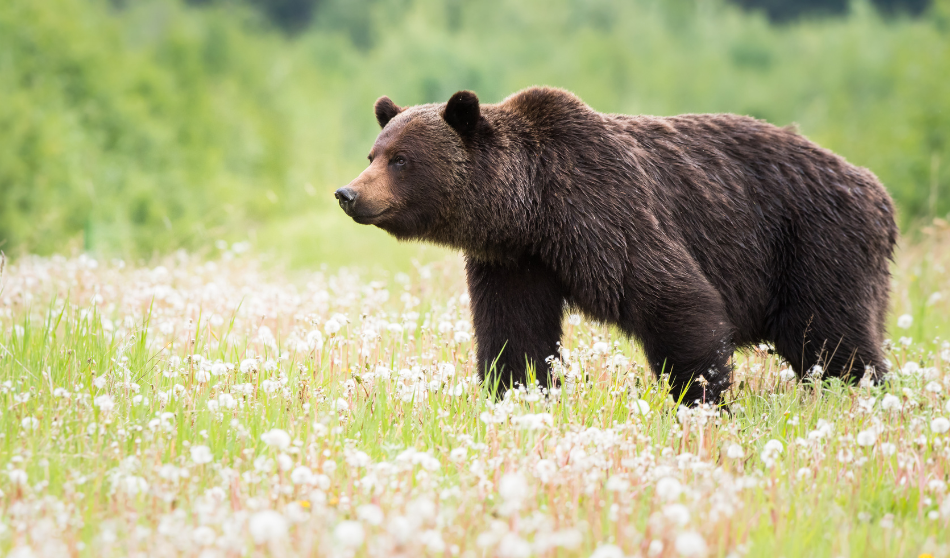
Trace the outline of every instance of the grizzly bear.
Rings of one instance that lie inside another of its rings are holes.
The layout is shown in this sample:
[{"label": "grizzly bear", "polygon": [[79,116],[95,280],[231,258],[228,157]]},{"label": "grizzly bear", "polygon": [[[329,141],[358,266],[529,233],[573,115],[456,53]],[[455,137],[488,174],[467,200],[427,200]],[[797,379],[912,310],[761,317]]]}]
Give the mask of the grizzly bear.
[{"label": "grizzly bear", "polygon": [[597,113],[569,91],[534,86],[495,104],[481,105],[475,93],[460,90],[447,103],[400,107],[386,96],[375,102],[375,115],[382,129],[369,154],[370,167],[335,194],[342,209],[358,223],[375,225],[399,239],[419,239],[461,250],[465,256],[480,372],[500,381],[503,390],[525,381],[529,366],[543,385],[549,382],[546,358],[557,354],[565,308],[577,309],[595,320],[612,324],[639,341],[655,374],[668,374],[673,394],[688,403],[718,403],[729,386],[733,351],[752,344],[770,343],[801,377],[817,366],[830,376],[879,379],[886,369],[881,347],[889,294],[889,264],[898,234],[892,200],[874,174],[815,144],[793,130],[734,114],[688,114],[669,118]]}]

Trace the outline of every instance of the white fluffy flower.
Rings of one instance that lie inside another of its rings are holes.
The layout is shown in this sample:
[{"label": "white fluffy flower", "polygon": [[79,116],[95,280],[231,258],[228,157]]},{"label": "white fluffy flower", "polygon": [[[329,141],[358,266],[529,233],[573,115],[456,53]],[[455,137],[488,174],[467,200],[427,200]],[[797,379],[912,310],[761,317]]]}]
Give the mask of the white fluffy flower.
[{"label": "white fluffy flower", "polygon": [[682,491],[682,485],[678,480],[671,477],[666,477],[659,479],[656,485],[656,493],[662,500],[669,501],[678,498]]},{"label": "white fluffy flower", "polygon": [[786,382],[792,381],[797,377],[794,371],[788,368],[785,368],[780,371],[779,376],[781,381]]},{"label": "white fluffy flower", "polygon": [[104,412],[110,412],[115,406],[114,400],[111,396],[107,394],[103,394],[95,397],[94,402],[95,406]]},{"label": "white fluffy flower", "polygon": [[524,500],[527,495],[527,484],[525,478],[519,474],[515,473],[507,473],[499,480],[498,490],[500,497],[507,503],[511,503],[520,506],[520,503]]},{"label": "white fluffy flower", "polygon": [[941,417],[936,417],[931,422],[931,429],[934,433],[939,434],[947,433],[950,428],[950,422],[947,418]]},{"label": "white fluffy flower", "polygon": [[597,342],[593,344],[592,349],[594,353],[602,355],[606,354],[610,351],[610,347],[608,343],[600,341],[602,342]]},{"label": "white fluffy flower", "polygon": [[376,526],[381,525],[384,519],[384,514],[382,510],[379,506],[372,504],[366,504],[357,508],[356,513],[357,517],[368,524]]},{"label": "white fluffy flower", "polygon": [[624,558],[624,554],[621,548],[613,544],[599,545],[590,556],[590,558]]},{"label": "white fluffy flower", "polygon": [[902,329],[907,329],[911,327],[913,323],[913,317],[909,314],[903,314],[898,318],[897,322],[897,326]]},{"label": "white fluffy flower", "polygon": [[311,470],[305,466],[298,466],[291,472],[290,479],[293,484],[314,484],[314,476]]},{"label": "white fluffy flower", "polygon": [[896,410],[900,410],[902,405],[900,398],[892,394],[886,394],[883,398],[881,404],[881,409],[888,411]]},{"label": "white fluffy flower", "polygon": [[328,320],[324,323],[324,329],[328,335],[332,336],[340,330],[342,326],[337,320],[332,318]]},{"label": "white fluffy flower", "polygon": [[25,485],[28,480],[28,474],[24,470],[20,469],[13,469],[6,472],[11,483],[17,485]]},{"label": "white fluffy flower", "polygon": [[677,536],[674,545],[676,550],[681,556],[690,557],[704,557],[708,552],[707,544],[704,539],[699,533],[689,531],[681,533]]},{"label": "white fluffy flower", "polygon": [[282,450],[288,448],[291,442],[291,439],[289,435],[286,431],[279,429],[273,429],[261,435],[261,440],[269,446],[277,448]]},{"label": "white fluffy flower", "polygon": [[727,457],[731,459],[741,459],[744,457],[745,453],[741,445],[733,443],[728,446],[726,453]]},{"label": "white fluffy flower", "polygon": [[228,393],[222,393],[218,395],[217,402],[220,408],[227,409],[233,409],[236,405],[236,401],[232,395]]},{"label": "white fluffy flower", "polygon": [[535,473],[539,481],[544,484],[548,483],[553,477],[557,470],[557,466],[553,461],[546,459],[541,459],[535,466]]},{"label": "white fluffy flower", "polygon": [[25,430],[35,430],[39,424],[39,420],[34,417],[30,416],[31,417],[25,417],[21,422],[21,427]]},{"label": "white fluffy flower", "polygon": [[266,510],[255,513],[251,516],[248,523],[248,529],[255,543],[262,544],[283,539],[287,536],[288,526],[287,521],[282,514],[272,510]]},{"label": "white fluffy flower", "polygon": [[190,449],[192,460],[199,465],[209,463],[213,460],[213,456],[208,446],[202,445],[194,446]]},{"label": "white fluffy flower", "polygon": [[241,361],[240,366],[240,371],[245,374],[253,373],[259,371],[259,367],[260,365],[257,359],[249,358]]},{"label": "white fluffy flower", "polygon": [[629,407],[632,413],[645,417],[650,415],[651,411],[650,406],[648,402],[642,399],[638,399],[630,403]]},{"label": "white fluffy flower", "polygon": [[334,530],[334,535],[336,539],[342,546],[355,549],[362,545],[365,535],[363,525],[356,521],[343,521],[338,524]]},{"label": "white fluffy flower", "polygon": [[877,434],[874,429],[868,429],[859,432],[856,437],[856,443],[860,446],[870,446],[875,443],[877,438]]}]

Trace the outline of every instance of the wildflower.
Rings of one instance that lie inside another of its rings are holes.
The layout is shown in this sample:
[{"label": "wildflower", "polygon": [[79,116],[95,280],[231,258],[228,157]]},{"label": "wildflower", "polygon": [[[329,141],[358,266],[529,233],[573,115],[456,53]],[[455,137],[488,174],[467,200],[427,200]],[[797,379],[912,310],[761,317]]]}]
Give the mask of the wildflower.
[{"label": "wildflower", "polygon": [[349,408],[349,403],[345,399],[339,398],[336,401],[336,408],[337,412],[342,413],[346,412]]},{"label": "wildflower", "polygon": [[670,504],[663,508],[663,515],[673,523],[682,526],[689,522],[690,516],[689,510],[683,504]]},{"label": "wildflower", "polygon": [[452,450],[449,455],[449,458],[451,461],[458,462],[464,461],[467,455],[467,448],[463,447],[459,447]]},{"label": "wildflower", "polygon": [[354,549],[362,545],[365,535],[363,525],[356,521],[342,521],[334,528],[334,535],[336,539],[342,546]]},{"label": "wildflower", "polygon": [[613,544],[599,545],[591,555],[590,558],[624,558],[624,554],[621,548]]},{"label": "wildflower", "polygon": [[282,471],[286,471],[293,467],[293,461],[291,457],[284,453],[280,453],[277,458],[277,462],[279,467]]},{"label": "wildflower", "polygon": [[542,459],[535,465],[535,474],[541,483],[546,484],[551,480],[557,470],[557,467],[552,460]]},{"label": "wildflower", "polygon": [[596,354],[603,355],[609,352],[610,348],[609,344],[601,341],[602,342],[596,342],[592,347],[593,352]]},{"label": "wildflower", "polygon": [[326,321],[324,327],[325,332],[330,336],[332,336],[339,331],[342,327],[340,322],[333,318]]},{"label": "wildflower", "polygon": [[902,405],[900,398],[892,394],[887,394],[882,398],[881,409],[888,411],[899,411]]},{"label": "wildflower", "polygon": [[650,415],[651,411],[650,406],[648,402],[642,399],[637,399],[630,404],[629,407],[632,413],[633,414],[637,414],[646,417]]},{"label": "wildflower", "polygon": [[784,448],[783,444],[779,440],[771,439],[764,446],[760,456],[767,468],[771,468],[776,464],[778,456],[783,452]]},{"label": "wildflower", "polygon": [[122,487],[129,496],[134,496],[140,493],[147,493],[149,484],[143,478],[136,476],[125,476],[119,480],[118,485]]},{"label": "wildflower", "polygon": [[207,526],[201,526],[192,531],[192,538],[197,545],[202,546],[209,546],[213,544],[217,538],[214,530]]},{"label": "wildflower", "polygon": [[291,439],[289,435],[286,431],[279,429],[273,429],[261,435],[261,440],[267,445],[282,450],[288,448],[291,442]]},{"label": "wildflower", "polygon": [[213,461],[213,456],[208,446],[201,445],[191,447],[191,456],[193,461],[198,465],[202,465]]},{"label": "wildflower", "polygon": [[733,443],[728,446],[726,454],[728,458],[733,459],[742,459],[744,456],[744,451],[741,445]]},{"label": "wildflower", "polygon": [[25,417],[21,422],[21,427],[25,430],[35,430],[39,424],[39,420],[34,417],[30,416],[31,417]]},{"label": "wildflower", "polygon": [[527,496],[527,483],[522,475],[515,473],[507,473],[500,479],[498,487],[498,492],[504,502],[502,507],[505,512],[511,513],[520,508],[523,501]]},{"label": "wildflower", "polygon": [[708,549],[705,541],[701,535],[695,532],[685,532],[679,534],[675,540],[674,546],[676,550],[681,556],[690,557],[699,557],[706,556]]},{"label": "wildflower", "polygon": [[249,374],[258,372],[260,364],[256,359],[252,358],[248,358],[241,361],[240,366],[240,371],[245,374]]},{"label": "wildflower", "polygon": [[454,334],[454,342],[457,344],[462,344],[467,343],[471,340],[471,336],[468,332],[460,331],[456,331]]},{"label": "wildflower", "polygon": [[913,317],[909,314],[903,314],[898,318],[897,322],[897,326],[902,329],[907,329],[911,327],[913,323]]},{"label": "wildflower", "polygon": [[290,479],[293,484],[313,484],[314,476],[311,470],[305,466],[298,466],[291,472]]},{"label": "wildflower", "polygon": [[384,517],[383,511],[379,506],[372,504],[365,504],[356,509],[356,514],[359,519],[371,525],[377,526],[383,523]]},{"label": "wildflower", "polygon": [[582,320],[580,315],[578,314],[570,314],[568,318],[568,321],[569,325],[574,326],[580,325],[580,324]]},{"label": "wildflower", "polygon": [[947,432],[950,428],[950,421],[946,418],[942,417],[938,417],[931,420],[931,431],[937,434],[942,434]]},{"label": "wildflower", "polygon": [[629,487],[630,483],[626,479],[621,476],[617,475],[612,475],[605,484],[605,489],[612,492],[622,492],[626,491]]},{"label": "wildflower", "polygon": [[797,377],[794,371],[788,368],[783,368],[779,373],[780,380],[784,382],[788,382],[793,380]]},{"label": "wildflower", "polygon": [[271,510],[266,510],[255,513],[249,518],[248,528],[250,533],[255,543],[262,544],[275,541],[280,540],[286,537],[288,529],[287,520],[278,512]]},{"label": "wildflower", "polygon": [[934,381],[930,381],[925,387],[926,390],[933,393],[940,393],[943,388],[940,383]]},{"label": "wildflower", "polygon": [[664,477],[659,480],[656,485],[656,493],[662,500],[669,501],[678,498],[682,491],[682,486],[679,481],[671,477]]},{"label": "wildflower", "polygon": [[233,409],[236,405],[236,401],[232,395],[228,393],[222,393],[218,395],[217,400],[219,407],[226,409]]},{"label": "wildflower", "polygon": [[886,456],[894,455],[897,448],[895,444],[887,442],[883,442],[880,446],[881,453]]},{"label": "wildflower", "polygon": [[500,558],[528,558],[531,554],[531,548],[528,542],[514,533],[509,532],[502,537],[498,545],[497,554]]},{"label": "wildflower", "polygon": [[859,446],[870,446],[874,444],[876,440],[877,434],[873,428],[859,432],[856,437],[856,441]]},{"label": "wildflower", "polygon": [[17,485],[26,485],[28,478],[28,474],[24,470],[20,469],[13,469],[6,472],[9,478],[11,483]]}]

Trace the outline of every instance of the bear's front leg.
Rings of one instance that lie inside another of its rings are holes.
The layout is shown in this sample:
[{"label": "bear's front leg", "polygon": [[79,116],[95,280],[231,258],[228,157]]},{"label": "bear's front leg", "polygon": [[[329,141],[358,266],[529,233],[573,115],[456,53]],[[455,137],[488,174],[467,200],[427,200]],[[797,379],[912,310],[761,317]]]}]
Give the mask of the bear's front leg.
[{"label": "bear's front leg", "polygon": [[465,262],[477,347],[479,372],[482,378],[490,382],[499,381],[499,395],[517,384],[526,384],[527,366],[533,367],[540,385],[547,386],[550,379],[545,359],[557,353],[557,345],[562,333],[564,290],[552,272],[535,260],[526,258],[512,264],[485,263],[469,256]]}]

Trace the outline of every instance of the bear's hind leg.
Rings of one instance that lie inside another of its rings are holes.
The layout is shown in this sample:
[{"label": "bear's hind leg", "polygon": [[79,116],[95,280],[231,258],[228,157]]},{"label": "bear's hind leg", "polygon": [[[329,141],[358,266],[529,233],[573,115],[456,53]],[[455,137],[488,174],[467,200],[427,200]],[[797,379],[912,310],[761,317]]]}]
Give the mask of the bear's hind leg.
[{"label": "bear's hind leg", "polygon": [[[801,379],[813,372],[815,366],[821,366],[823,377],[838,377],[854,383],[860,380],[865,374],[865,368],[869,366],[875,369],[871,380],[878,381],[886,371],[882,351],[870,331],[862,331],[856,327],[847,328],[843,331],[836,331],[826,325],[832,320],[819,316],[823,323],[815,323],[814,319],[795,324],[790,322],[778,333],[774,342],[776,350],[792,367]],[[837,319],[839,323],[852,324],[864,322]]]},{"label": "bear's hind leg", "polygon": [[466,268],[477,347],[479,374],[490,382],[499,380],[499,396],[516,384],[527,384],[527,366],[534,366],[539,384],[549,386],[549,376],[545,358],[556,355],[562,332],[564,289],[549,270],[537,262],[528,259],[511,265],[484,263],[468,257]]}]

